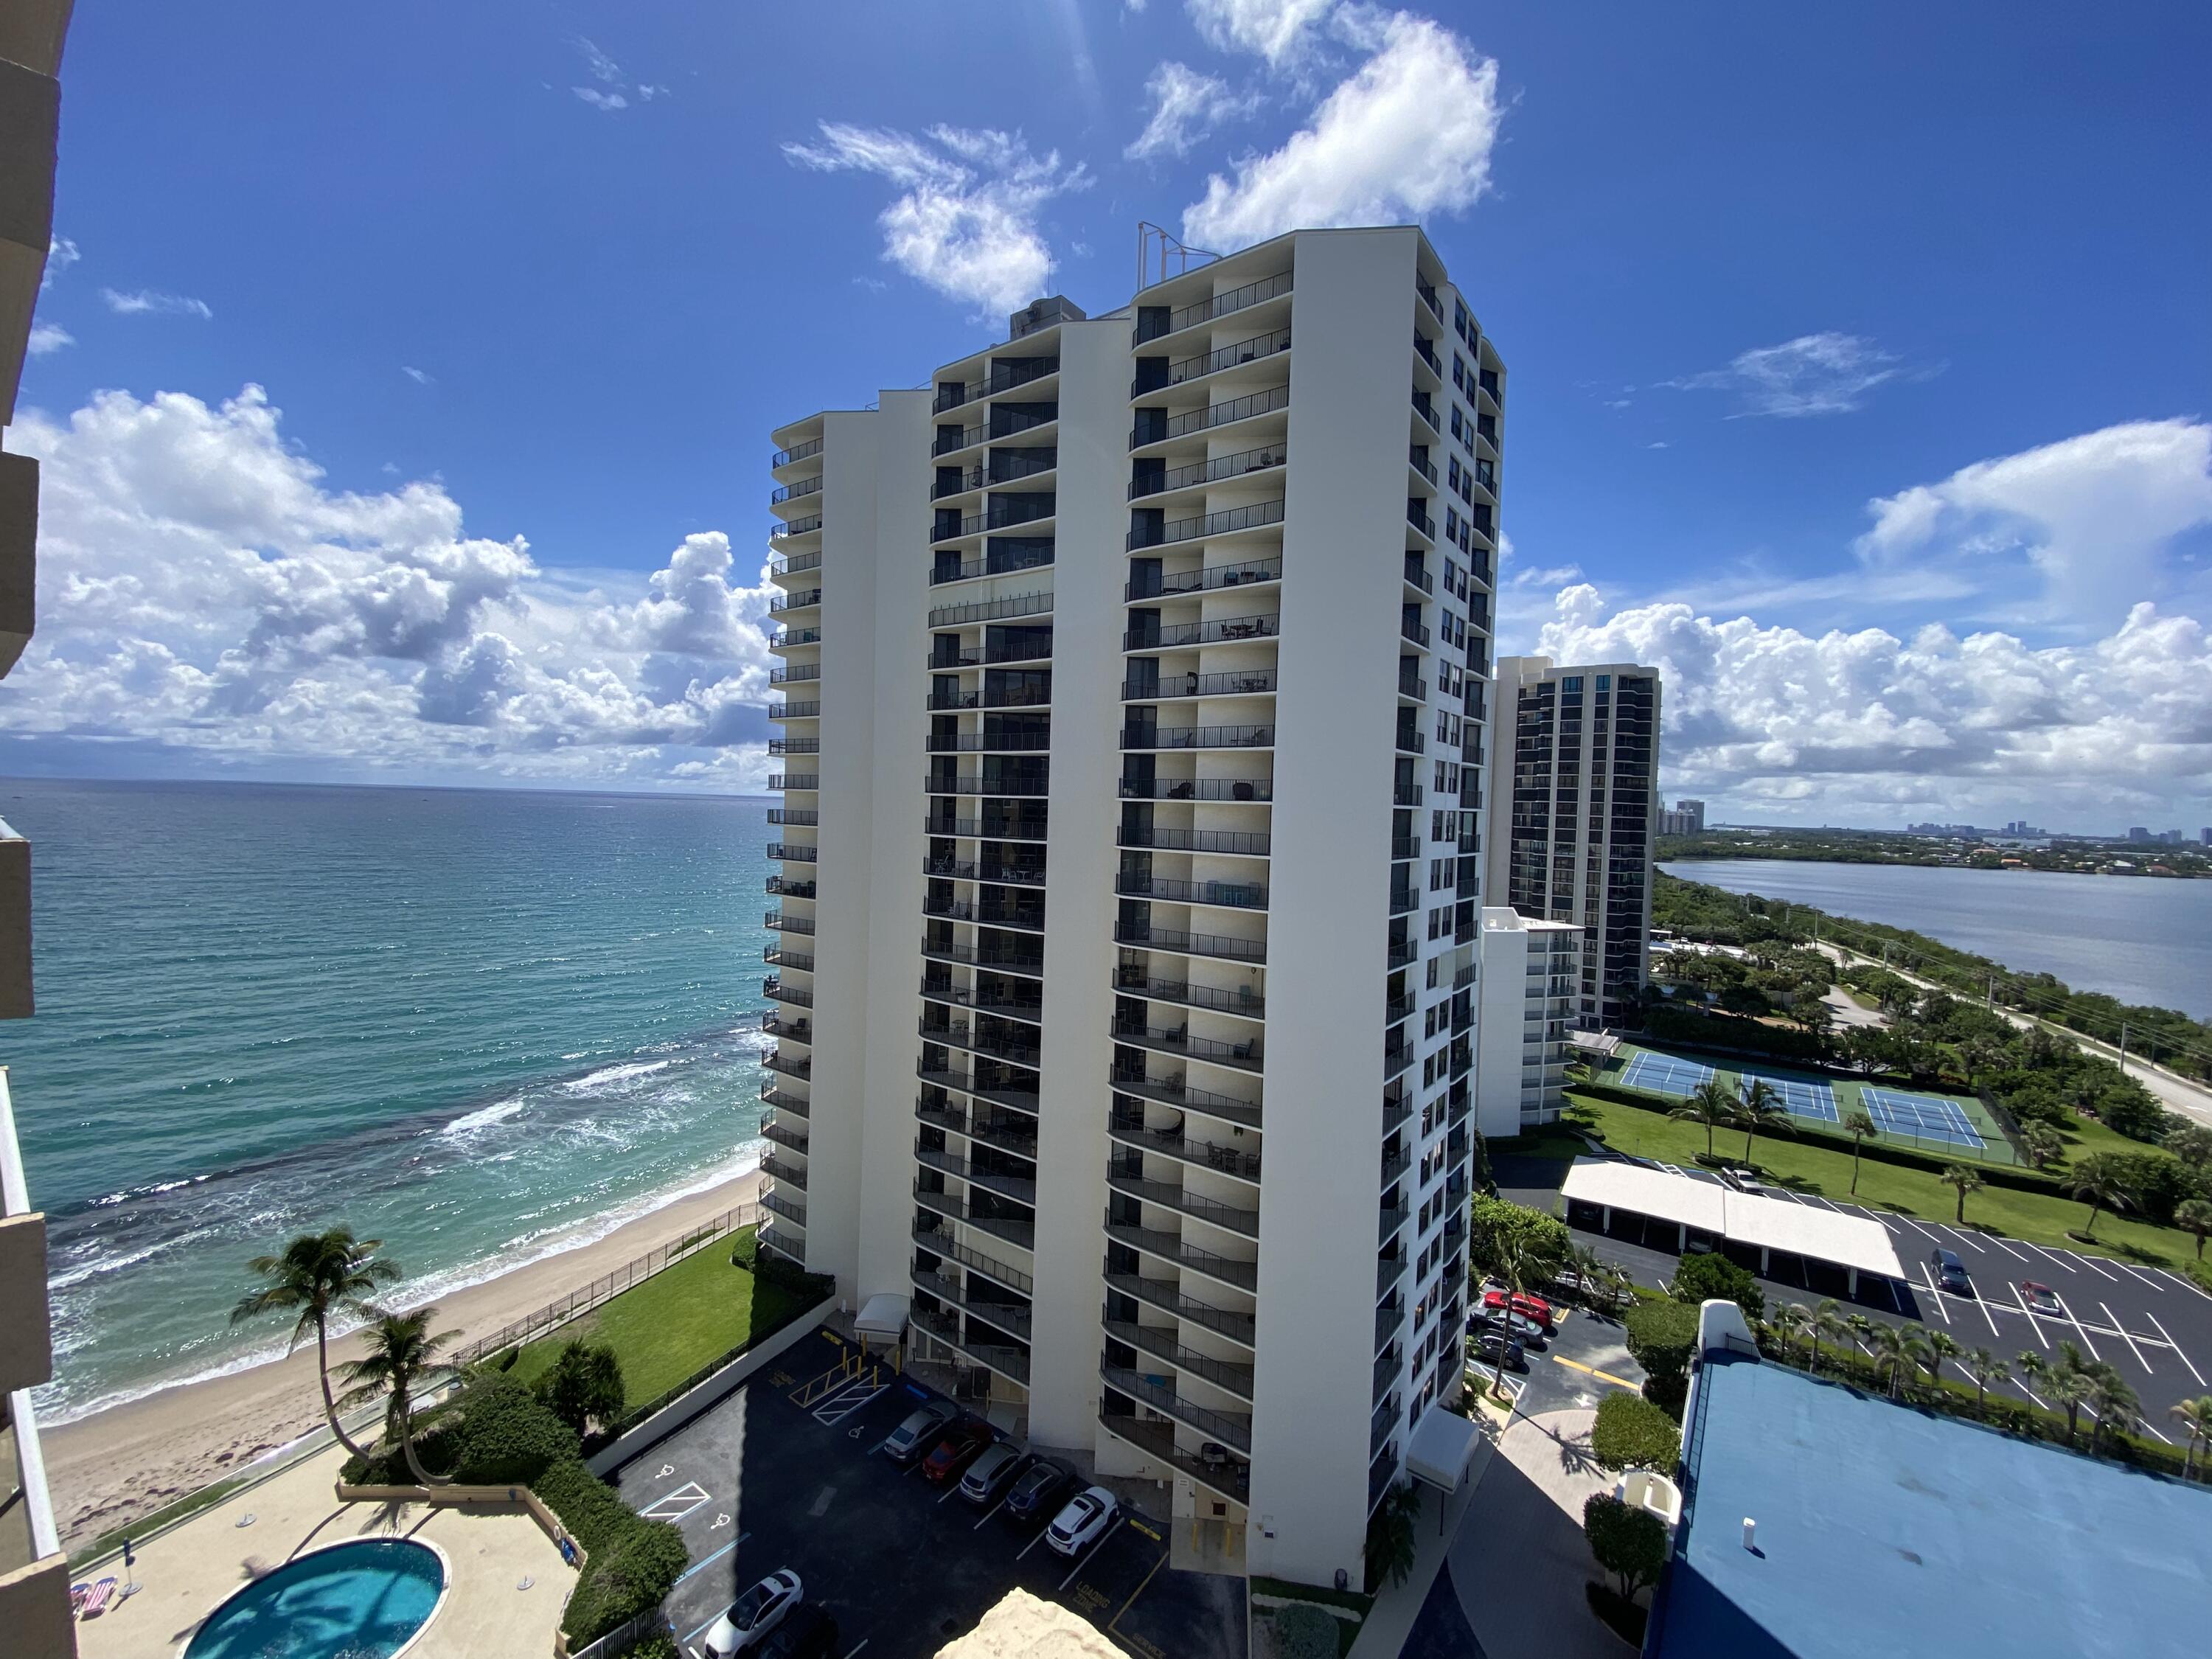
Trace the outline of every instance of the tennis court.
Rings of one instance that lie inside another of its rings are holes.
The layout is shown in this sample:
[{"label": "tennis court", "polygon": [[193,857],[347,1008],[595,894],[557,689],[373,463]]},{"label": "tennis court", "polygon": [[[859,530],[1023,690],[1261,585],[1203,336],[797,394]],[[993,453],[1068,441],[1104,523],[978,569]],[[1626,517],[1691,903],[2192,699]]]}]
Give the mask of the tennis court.
[{"label": "tennis court", "polygon": [[1839,1123],[1840,1115],[1833,1089],[1826,1081],[1747,1070],[1740,1073],[1739,1093],[1754,1081],[1762,1081],[1769,1085],[1790,1115]]},{"label": "tennis court", "polygon": [[1885,1132],[1946,1142],[1979,1152],[1988,1145],[1956,1101],[1944,1097],[1913,1093],[1873,1086],[1864,1086],[1860,1092],[1878,1128]]},{"label": "tennis court", "polygon": [[1692,1095],[1699,1085],[1715,1079],[1715,1068],[1678,1057],[1648,1050],[1638,1050],[1618,1079],[1620,1086],[1655,1093],[1684,1097]]}]

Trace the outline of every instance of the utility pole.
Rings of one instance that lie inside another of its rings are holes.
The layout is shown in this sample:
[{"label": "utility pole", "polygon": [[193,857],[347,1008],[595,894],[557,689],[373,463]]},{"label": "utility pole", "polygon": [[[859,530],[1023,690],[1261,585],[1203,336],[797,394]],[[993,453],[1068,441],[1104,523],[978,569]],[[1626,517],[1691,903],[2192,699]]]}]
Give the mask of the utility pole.
[{"label": "utility pole", "polygon": [[2122,1022],[2118,1065],[2124,1074],[2125,1073],[2129,1027],[2126,1022]]}]

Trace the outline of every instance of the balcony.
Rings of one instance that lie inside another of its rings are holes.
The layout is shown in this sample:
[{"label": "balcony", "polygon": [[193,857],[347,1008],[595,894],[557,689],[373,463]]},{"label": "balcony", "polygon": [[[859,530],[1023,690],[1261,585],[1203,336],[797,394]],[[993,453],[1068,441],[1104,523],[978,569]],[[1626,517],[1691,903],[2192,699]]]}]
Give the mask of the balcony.
[{"label": "balcony", "polygon": [[824,441],[818,437],[793,446],[790,448],[776,452],[771,456],[770,467],[775,470],[796,462],[810,459],[822,453]]},{"label": "balcony", "polygon": [[1161,927],[1146,922],[1116,921],[1113,935],[1118,943],[1142,949],[1210,957],[1225,960],[1263,963],[1267,957],[1265,939],[1248,939]]},{"label": "balcony", "polygon": [[802,1193],[805,1190],[805,1171],[798,1166],[774,1156],[764,1158],[760,1167],[764,1174],[777,1182],[780,1188],[787,1183]]},{"label": "balcony", "polygon": [[1014,1114],[964,1114],[947,1103],[934,1103],[925,1094],[916,1099],[917,1119],[949,1134],[955,1134],[1032,1162],[1036,1158],[1037,1139],[1033,1121]]},{"label": "balcony", "polygon": [[1131,750],[1163,750],[1273,747],[1276,732],[1273,723],[1249,724],[1194,726],[1125,726],[1120,735],[1121,748]]},{"label": "balcony", "polygon": [[1117,845],[1133,848],[1263,857],[1269,856],[1272,838],[1269,833],[1124,825],[1117,830]]},{"label": "balcony", "polygon": [[1042,996],[1015,998],[998,993],[985,994],[954,985],[947,979],[925,976],[920,986],[920,994],[927,999],[969,1010],[1036,1023],[1042,1018]]},{"label": "balcony", "polygon": [[1172,1465],[1197,1483],[1241,1504],[1249,1502],[1249,1467],[1229,1456],[1224,1448],[1207,1456],[1182,1451],[1175,1445],[1173,1427],[1168,1424],[1101,1411],[1098,1421],[1104,1429],[1158,1461]]},{"label": "balcony", "polygon": [[1408,524],[1432,543],[1436,540],[1437,532],[1435,522],[1418,501],[1409,501],[1407,514]]},{"label": "balcony", "polygon": [[1170,545],[1190,540],[1205,538],[1282,523],[1285,502],[1279,499],[1255,503],[1129,532],[1125,539],[1127,550]]},{"label": "balcony", "polygon": [[1441,436],[1443,428],[1426,391],[1416,390],[1412,394],[1411,400],[1413,410],[1433,429]]},{"label": "balcony", "polygon": [[1008,1060],[1012,1063],[1035,1067],[1040,1063],[1040,1046],[1024,1032],[1019,1038],[1010,1033],[972,1030],[967,1021],[934,1020],[925,1015],[919,1023],[919,1034],[927,1041]]},{"label": "balcony", "polygon": [[794,1096],[790,1091],[777,1088],[764,1079],[759,1091],[760,1098],[769,1107],[802,1121],[811,1120],[811,1104],[806,1099]]},{"label": "balcony", "polygon": [[1387,1243],[1394,1234],[1405,1224],[1411,1214],[1411,1207],[1401,1197],[1395,1202],[1383,1204],[1378,1212],[1377,1243]]},{"label": "balcony", "polygon": [[1419,702],[1426,702],[1429,696],[1429,683],[1413,672],[1401,670],[1396,684],[1399,694]]},{"label": "balcony", "polygon": [[1117,1018],[1112,1024],[1111,1033],[1117,1042],[1133,1044],[1161,1052],[1198,1058],[1213,1063],[1255,1072],[1261,1069],[1263,1059],[1259,1038],[1232,1042],[1188,1036],[1186,1026],[1167,1030]]},{"label": "balcony", "polygon": [[1124,872],[1116,877],[1115,890],[1118,894],[1170,902],[1265,911],[1268,906],[1268,890],[1263,883],[1213,880],[1197,881]]},{"label": "balcony", "polygon": [[1291,291],[1293,273],[1285,271],[1170,312],[1165,318],[1139,322],[1133,332],[1133,345],[1139,345],[1255,306]]},{"label": "balcony", "polygon": [[768,705],[766,710],[767,718],[773,721],[787,721],[792,720],[817,718],[822,708],[818,701],[787,702]]},{"label": "balcony", "polygon": [[1376,1274],[1376,1295],[1378,1298],[1388,1293],[1401,1277],[1409,1260],[1401,1248],[1397,1253],[1382,1257],[1378,1261]]},{"label": "balcony", "polygon": [[762,1125],[760,1134],[772,1143],[803,1156],[807,1153],[810,1139],[808,1133],[771,1118]]},{"label": "balcony", "polygon": [[939,857],[926,857],[923,861],[924,875],[946,879],[955,879],[1028,887],[1042,887],[1048,874],[1042,864],[1023,866],[1009,865],[994,860],[973,861]]},{"label": "balcony", "polygon": [[922,1082],[944,1089],[956,1090],[978,1098],[1035,1115],[1040,1110],[1040,1095],[1035,1088],[1025,1089],[1004,1081],[977,1081],[975,1073],[951,1066],[933,1067],[918,1062],[917,1075]]},{"label": "balcony", "polygon": [[1128,487],[1128,499],[1135,501],[1164,493],[1234,479],[1287,465],[1287,447],[1285,443],[1278,443],[1164,471],[1133,481]]},{"label": "balcony", "polygon": [[1394,1294],[1390,1299],[1377,1310],[1374,1323],[1374,1348],[1378,1352],[1387,1346],[1404,1323],[1407,1310],[1404,1298]]},{"label": "balcony", "polygon": [[917,1143],[914,1150],[916,1161],[924,1166],[964,1181],[973,1187],[1034,1209],[1036,1200],[1036,1182],[1033,1177],[1023,1177],[976,1166],[969,1160],[946,1151],[939,1150]]},{"label": "balcony", "polygon": [[914,1266],[909,1273],[915,1285],[939,1300],[1025,1342],[1029,1340],[1033,1322],[1031,1310],[1019,1304],[994,1301],[969,1296],[957,1279]]},{"label": "balcony", "polygon": [[929,539],[936,544],[1040,522],[1055,516],[1056,502],[1048,498],[1042,503],[1012,504],[1008,497],[993,497],[982,514],[961,516],[945,509],[933,527]]},{"label": "balcony", "polygon": [[803,646],[817,645],[823,641],[823,630],[818,625],[799,628],[785,628],[769,635],[767,643],[770,651],[781,651]]},{"label": "balcony", "polygon": [[1287,327],[1250,338],[1216,350],[1170,362],[1165,380],[1148,386],[1142,377],[1132,381],[1131,398],[1151,395],[1229,368],[1263,360],[1291,347],[1291,331]]},{"label": "balcony", "polygon": [[804,1043],[811,1043],[811,1024],[810,1019],[797,1018],[776,1010],[769,1010],[762,1014],[760,1026],[763,1033],[785,1037]]},{"label": "balcony", "polygon": [[1409,616],[1401,618],[1401,631],[1402,637],[1425,648],[1431,645],[1431,635],[1430,629],[1419,623],[1417,618]]},{"label": "balcony", "polygon": [[1180,1396],[1173,1389],[1137,1370],[1115,1366],[1102,1361],[1101,1376],[1109,1387],[1162,1414],[1214,1440],[1248,1454],[1250,1449],[1250,1414],[1224,1413]]},{"label": "balcony", "polygon": [[813,682],[820,680],[822,671],[819,664],[805,664],[778,666],[770,670],[769,679],[770,684]]},{"label": "balcony", "polygon": [[822,601],[822,590],[817,587],[803,592],[787,594],[779,594],[770,599],[769,608],[770,615],[782,614],[791,611],[817,608]]},{"label": "balcony", "polygon": [[1171,1209],[1187,1217],[1255,1239],[1260,1227],[1258,1212],[1191,1193],[1180,1184],[1148,1178],[1115,1165],[1108,1170],[1109,1188],[1154,1206]]},{"label": "balcony", "polygon": [[1417,295],[1439,322],[1443,321],[1443,316],[1437,290],[1433,286],[1417,277],[1416,284]]},{"label": "balcony", "polygon": [[[785,575],[801,574],[820,568],[823,555],[818,551],[811,551],[771,561],[769,568],[772,575]],[[817,514],[811,516],[791,520],[770,529],[771,540],[787,540],[820,531],[823,524],[823,515]]]},{"label": "balcony", "polygon": [[1273,666],[1205,674],[1189,672],[1125,680],[1121,690],[1123,701],[1145,702],[1200,696],[1233,696],[1272,694],[1278,689],[1277,672]]},{"label": "balcony", "polygon": [[1275,638],[1279,633],[1279,615],[1267,614],[1154,626],[1124,631],[1121,648],[1126,652],[1147,652]]},{"label": "balcony", "polygon": [[1142,968],[1125,964],[1117,969],[1114,985],[1122,994],[1190,1006],[1210,1009],[1251,1018],[1263,1018],[1266,1006],[1265,997],[1244,984],[1230,990],[1194,984],[1185,981],[1150,977]]},{"label": "balcony", "polygon": [[1143,420],[1131,431],[1132,449],[1200,434],[1287,409],[1291,388],[1285,384],[1160,421]]},{"label": "balcony", "polygon": [[764,927],[769,930],[811,937],[817,931],[813,918],[787,915],[781,911],[769,911],[764,914]]},{"label": "balcony", "polygon": [[779,966],[797,971],[811,972],[815,965],[815,958],[811,953],[796,951],[780,945],[773,945],[763,948],[763,957],[764,963]]},{"label": "balcony", "polygon": [[811,1057],[785,1056],[780,1049],[770,1049],[760,1055],[760,1063],[766,1068],[798,1080],[805,1080],[811,1078]]},{"label": "balcony", "polygon": [[928,625],[933,628],[966,625],[983,622],[1050,614],[1054,607],[1054,592],[1045,590],[991,601],[941,606],[928,612]]},{"label": "balcony", "polygon": [[1148,781],[1123,778],[1119,786],[1120,796],[1126,799],[1188,800],[1265,803],[1273,801],[1272,776],[1257,778],[1156,778]]},{"label": "balcony", "polygon": [[1212,1142],[1190,1139],[1182,1133],[1147,1129],[1130,1115],[1116,1114],[1109,1122],[1109,1137],[1122,1145],[1169,1157],[1194,1166],[1210,1170],[1255,1183],[1260,1178],[1261,1155]]},{"label": "balcony", "polygon": [[925,742],[929,753],[980,753],[993,752],[1034,753],[1049,750],[1051,741],[1049,732],[988,732],[979,733],[958,733],[949,737],[930,736]]},{"label": "balcony", "polygon": [[1105,1316],[1101,1321],[1108,1335],[1127,1346],[1158,1358],[1177,1370],[1204,1379],[1215,1387],[1249,1401],[1253,1393],[1253,1366],[1222,1361],[1183,1346],[1176,1339],[1174,1331]]},{"label": "balcony", "polygon": [[914,1322],[927,1331],[932,1336],[997,1372],[1025,1385],[1029,1377],[1029,1357],[1026,1351],[1011,1345],[990,1343],[969,1337],[957,1317],[916,1308],[911,1316]]},{"label": "balcony", "polygon": [[941,1216],[972,1226],[1027,1249],[1034,1249],[1035,1223],[973,1212],[969,1204],[944,1192],[927,1190],[917,1181],[911,1190],[917,1204]]},{"label": "balcony", "polygon": [[982,948],[945,941],[935,941],[925,937],[921,945],[921,953],[927,958],[989,969],[994,971],[1039,977],[1042,970],[1042,952],[1014,951],[996,946]]},{"label": "balcony", "polygon": [[778,842],[768,843],[764,855],[770,860],[813,863],[818,860],[818,849],[812,846]]},{"label": "balcony", "polygon": [[817,476],[798,480],[790,484],[780,487],[772,492],[770,499],[771,507],[819,493],[823,486],[823,477]]},{"label": "balcony", "polygon": [[769,999],[789,1005],[809,1007],[813,1006],[814,998],[811,989],[783,984],[780,976],[770,976],[763,981],[763,994]]},{"label": "balcony", "polygon": [[1112,1087],[1131,1096],[1181,1108],[1250,1129],[1261,1127],[1260,1103],[1189,1085],[1181,1075],[1156,1079],[1127,1068],[1115,1068],[1111,1074]]},{"label": "balcony", "polygon": [[933,457],[941,457],[989,441],[999,441],[1051,424],[1057,419],[1056,406],[1052,413],[1033,414],[1007,405],[991,410],[989,421],[934,440],[930,452]]},{"label": "balcony", "polygon": [[1256,1262],[1226,1257],[1184,1243],[1177,1234],[1115,1220],[1110,1211],[1107,1212],[1104,1231],[1110,1239],[1191,1272],[1198,1273],[1249,1293],[1256,1291]]},{"label": "balcony", "polygon": [[805,1204],[772,1189],[763,1191],[758,1200],[763,1208],[803,1229],[806,1224],[807,1211]]},{"label": "balcony", "polygon": [[933,562],[928,581],[933,586],[984,576],[1048,567],[1054,563],[1054,549],[1048,541],[1042,547],[1026,547],[1018,544],[1013,548],[987,551],[981,559],[955,562],[949,560]]},{"label": "balcony", "polygon": [[1033,1293],[1034,1281],[1029,1274],[1000,1261],[960,1242],[941,1228],[915,1224],[910,1232],[914,1243],[927,1251],[960,1264],[970,1271],[983,1273],[1000,1285],[1025,1297]]},{"label": "balcony", "polygon": [[988,778],[978,775],[925,776],[925,792],[929,794],[988,796],[1012,799],[1043,799],[1050,793],[1045,777]]},{"label": "balcony", "polygon": [[1204,1327],[1247,1348],[1255,1347],[1256,1340],[1255,1316],[1233,1312],[1183,1294],[1176,1279],[1146,1278],[1137,1274],[1107,1273],[1104,1281],[1109,1288],[1182,1319]]},{"label": "balcony", "polygon": [[1370,1419],[1370,1454],[1371,1458],[1380,1453],[1403,1416],[1401,1398],[1394,1394],[1376,1409]]}]

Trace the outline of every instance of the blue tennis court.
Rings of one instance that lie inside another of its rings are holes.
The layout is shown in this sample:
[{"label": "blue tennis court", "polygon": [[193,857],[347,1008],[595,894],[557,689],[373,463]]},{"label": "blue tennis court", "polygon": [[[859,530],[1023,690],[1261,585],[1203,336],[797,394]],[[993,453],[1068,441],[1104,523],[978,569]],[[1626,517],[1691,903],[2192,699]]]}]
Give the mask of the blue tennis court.
[{"label": "blue tennis court", "polygon": [[1832,1088],[1827,1082],[1745,1070],[1738,1073],[1744,1087],[1754,1081],[1765,1081],[1779,1097],[1786,1111],[1792,1115],[1837,1123],[1841,1118]]},{"label": "blue tennis court", "polygon": [[1656,1093],[1687,1097],[1692,1094],[1698,1086],[1715,1079],[1714,1068],[1680,1058],[1647,1051],[1638,1051],[1620,1076],[1620,1085]]},{"label": "blue tennis court", "polygon": [[1948,1098],[1869,1086],[1862,1091],[1871,1116],[1881,1131],[1942,1141],[1980,1151],[1988,1144],[1956,1102]]}]

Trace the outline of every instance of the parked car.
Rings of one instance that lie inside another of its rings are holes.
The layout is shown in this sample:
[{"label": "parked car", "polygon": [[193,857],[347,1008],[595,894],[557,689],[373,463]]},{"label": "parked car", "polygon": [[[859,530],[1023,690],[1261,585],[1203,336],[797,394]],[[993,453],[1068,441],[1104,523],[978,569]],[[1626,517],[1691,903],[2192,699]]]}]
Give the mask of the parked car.
[{"label": "parked car", "polygon": [[1035,1520],[1056,1512],[1064,1492],[1076,1482],[1077,1475],[1068,1466],[1054,1460],[1040,1458],[1030,1463],[1015,1480],[1001,1513],[1018,1521]]},{"label": "parked car", "polygon": [[705,1640],[706,1652],[714,1659],[732,1659],[732,1656],[750,1651],[768,1636],[802,1600],[803,1588],[799,1574],[787,1567],[769,1574],[736,1599],[710,1628]]},{"label": "parked car", "polygon": [[1966,1294],[1971,1287],[1967,1271],[1960,1257],[1954,1251],[1939,1246],[1931,1253],[1930,1263],[1935,1279],[1942,1290],[1962,1295]]},{"label": "parked car", "polygon": [[1537,1322],[1522,1315],[1499,1310],[1483,1309],[1469,1315],[1468,1327],[1468,1334],[1479,1336],[1486,1331],[1493,1330],[1517,1338],[1528,1345],[1540,1346],[1546,1341],[1548,1333]]},{"label": "parked car", "polygon": [[1067,1557],[1075,1556],[1103,1535],[1118,1517],[1118,1503],[1112,1494],[1103,1486],[1092,1486],[1070,1500],[1051,1523],[1045,1534],[1047,1544],[1056,1553]]},{"label": "parked car", "polygon": [[2021,1281],[2018,1287],[2022,1301],[2031,1312],[2063,1317],[2063,1309],[2055,1291],[2046,1285],[2036,1281]]},{"label": "parked car", "polygon": [[911,1413],[884,1443],[883,1450],[891,1462],[902,1468],[912,1464],[934,1444],[942,1430],[959,1415],[957,1408],[947,1401],[933,1401]]},{"label": "parked car", "polygon": [[1494,1329],[1485,1329],[1474,1337],[1471,1346],[1478,1357],[1494,1364],[1502,1364],[1505,1369],[1524,1372],[1528,1369],[1524,1342],[1520,1340]]},{"label": "parked car", "polygon": [[947,1485],[957,1477],[996,1439],[989,1425],[972,1418],[964,1418],[950,1425],[922,1462],[922,1477],[935,1485]]},{"label": "parked car", "polygon": [[1511,1293],[1502,1288],[1486,1290],[1483,1297],[1483,1306],[1492,1310],[1508,1310],[1535,1322],[1548,1330],[1554,1322],[1553,1311],[1549,1303],[1539,1297],[1526,1293]]},{"label": "parked car", "polygon": [[968,1468],[959,1486],[963,1498],[982,1508],[994,1504],[1032,1460],[1006,1442],[996,1442],[986,1449]]},{"label": "parked car", "polygon": [[819,1603],[806,1603],[790,1613],[755,1648],[752,1659],[829,1659],[839,1651],[839,1630],[836,1620]]}]

